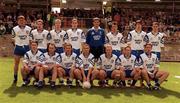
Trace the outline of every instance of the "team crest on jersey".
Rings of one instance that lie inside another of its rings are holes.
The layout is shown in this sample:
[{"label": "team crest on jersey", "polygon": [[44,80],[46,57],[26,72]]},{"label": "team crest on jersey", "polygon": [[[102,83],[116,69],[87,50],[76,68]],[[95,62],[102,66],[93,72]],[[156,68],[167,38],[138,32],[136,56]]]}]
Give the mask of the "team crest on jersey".
[{"label": "team crest on jersey", "polygon": [[155,58],[152,58],[153,63],[155,60]]},{"label": "team crest on jersey", "polygon": [[54,60],[52,61],[56,61],[56,58],[55,57],[51,58]]},{"label": "team crest on jersey", "polygon": [[131,59],[131,63],[133,63],[133,59]]},{"label": "team crest on jersey", "polygon": [[72,60],[75,60],[75,57],[72,57]]},{"label": "team crest on jersey", "polygon": [[96,33],[93,32],[90,34],[94,35]]},{"label": "team crest on jersey", "polygon": [[36,59],[39,60],[39,56],[36,56]]},{"label": "team crest on jersey", "polygon": [[161,40],[161,37],[158,37],[158,40]]},{"label": "team crest on jersey", "polygon": [[26,34],[29,34],[29,32],[30,31],[26,30]]},{"label": "team crest on jersey", "polygon": [[115,60],[111,60],[111,63],[115,62],[113,61]]},{"label": "team crest on jersey", "polygon": [[63,35],[60,35],[60,38],[63,38]]},{"label": "team crest on jersey", "polygon": [[43,38],[45,38],[45,34],[42,34]]},{"label": "team crest on jersey", "polygon": [[77,35],[80,35],[80,32],[77,32]]},{"label": "team crest on jersey", "polygon": [[102,32],[100,30],[99,34],[102,35]]}]

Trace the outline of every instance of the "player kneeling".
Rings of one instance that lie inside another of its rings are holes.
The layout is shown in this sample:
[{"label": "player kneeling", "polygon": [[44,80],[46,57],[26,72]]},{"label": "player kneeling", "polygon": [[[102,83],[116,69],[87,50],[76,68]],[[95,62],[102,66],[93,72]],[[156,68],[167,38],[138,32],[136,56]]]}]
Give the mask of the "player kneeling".
[{"label": "player kneeling", "polygon": [[40,57],[43,55],[38,49],[37,46],[38,48],[38,43],[35,41],[31,41],[30,44],[30,51],[27,52],[24,56],[23,64],[23,68],[21,70],[22,77],[23,79],[23,83],[24,81],[23,86],[24,86],[28,85],[30,82],[30,76],[34,76],[35,77],[35,81],[38,82],[39,75],[39,71],[41,67],[42,61]]},{"label": "player kneeling", "polygon": [[121,62],[121,67],[120,65],[121,69],[119,69],[123,72],[122,85],[125,86],[126,86],[125,79],[126,78],[133,78],[133,82],[130,84],[133,88],[135,85],[135,84],[140,77],[141,73],[141,71],[138,65],[138,60],[137,62],[136,56],[132,55],[131,52],[131,48],[132,47],[128,46],[124,48],[124,52],[119,58]]},{"label": "player kneeling", "polygon": [[60,61],[60,55],[54,51],[56,50],[55,44],[51,43],[50,42],[47,46],[47,52],[45,53],[44,54],[43,64],[41,70],[40,68],[39,77],[38,87],[41,88],[42,88],[44,84],[43,80],[44,82],[44,77],[51,76],[51,78],[50,85],[53,90],[55,87],[55,83],[57,76],[57,67],[61,66],[59,65]]},{"label": "player kneeling", "polygon": [[82,73],[76,69],[75,69],[76,67],[75,66],[76,54],[72,52],[72,45],[68,43],[67,42],[64,46],[64,51],[66,51],[59,56],[61,56],[60,65],[62,66],[57,69],[58,71],[58,76],[60,80],[60,84],[64,84],[64,82],[63,78],[66,77],[67,77],[67,84],[70,88],[72,85],[73,78],[77,78],[79,79],[81,78],[77,77],[77,73]]},{"label": "player kneeling", "polygon": [[152,48],[152,44],[148,43],[144,46],[144,52],[146,52],[140,55],[141,65],[142,69],[143,67],[142,74],[143,77],[147,83],[148,87],[148,89],[151,89],[149,90],[153,89],[151,85],[150,80],[151,79],[155,81],[155,85],[154,88],[155,90],[159,90],[160,88],[160,84],[164,82],[167,78],[169,75],[169,73],[165,71],[160,71],[159,68],[159,61],[156,54],[154,54],[151,52]]},{"label": "player kneeling", "polygon": [[120,62],[117,56],[113,54],[112,53],[112,46],[108,44],[105,47],[105,54],[102,54],[99,59],[98,61],[97,68],[98,69],[94,69],[92,73],[92,78],[90,79],[95,80],[93,79],[98,78],[99,80],[99,82],[98,82],[101,87],[105,87],[107,83],[106,82],[105,80],[107,79],[111,79],[115,80],[113,82],[113,86],[116,86],[117,84],[117,80],[118,82],[121,78],[122,73],[119,69],[119,66]]},{"label": "player kneeling", "polygon": [[80,76],[83,80],[83,82],[90,82],[91,85],[93,85],[91,81],[90,80],[91,75],[94,65],[94,58],[93,54],[90,53],[90,48],[88,44],[83,44],[82,48],[82,52],[79,57],[78,59],[77,57],[78,62],[78,66],[76,67],[80,68],[81,72],[81,74],[79,74],[79,78]]}]

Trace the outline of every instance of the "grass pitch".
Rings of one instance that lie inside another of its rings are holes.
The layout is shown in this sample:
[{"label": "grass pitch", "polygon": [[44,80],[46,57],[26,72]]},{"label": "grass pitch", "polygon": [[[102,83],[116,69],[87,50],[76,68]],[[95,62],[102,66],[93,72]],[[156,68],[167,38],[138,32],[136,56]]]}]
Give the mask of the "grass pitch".
[{"label": "grass pitch", "polygon": [[13,75],[13,59],[11,58],[0,58],[0,103],[180,103],[180,80],[179,78],[175,78],[175,76],[180,76],[180,63],[170,62],[162,62],[161,65],[161,69],[163,69],[170,72],[170,77],[169,75],[168,82],[163,83],[162,86],[162,90],[158,91],[149,91],[145,89],[139,88],[135,89],[129,88],[122,88],[124,89],[119,88],[113,89],[115,88],[94,88],[87,90],[80,88],[75,87],[70,89],[66,87],[62,87],[55,90],[51,90],[49,86],[46,87],[41,90],[39,90],[31,85],[27,87],[21,87],[22,82],[20,74],[19,75],[19,79],[16,87],[12,85]]}]

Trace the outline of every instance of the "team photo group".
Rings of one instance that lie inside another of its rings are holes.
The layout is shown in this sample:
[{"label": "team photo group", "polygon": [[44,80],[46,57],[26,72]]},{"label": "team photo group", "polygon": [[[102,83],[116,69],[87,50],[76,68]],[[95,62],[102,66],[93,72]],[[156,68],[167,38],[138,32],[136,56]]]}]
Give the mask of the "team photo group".
[{"label": "team photo group", "polygon": [[[16,84],[18,80],[18,69],[21,73],[23,81],[22,86],[26,86],[30,84],[31,80],[34,80],[33,83],[38,89],[43,88],[43,86],[48,85],[53,89],[60,85],[60,86],[67,85],[68,87],[77,86],[81,86],[84,88],[88,88],[93,87],[97,85],[101,87],[105,87],[109,86],[116,87],[126,87],[128,83],[132,88],[136,86],[136,82],[140,80],[145,82],[145,87],[149,90],[159,90],[162,83],[168,79],[169,73],[160,68],[160,62],[161,50],[164,46],[164,39],[166,35],[159,31],[159,26],[158,22],[152,22],[152,32],[147,33],[142,30],[142,20],[135,20],[135,29],[129,32],[127,36],[122,35],[118,30],[118,23],[114,21],[111,26],[109,32],[106,33],[105,30],[100,27],[100,18],[93,18],[92,22],[93,26],[85,33],[82,29],[78,28],[78,18],[73,18],[71,21],[71,28],[68,28],[66,31],[62,29],[61,20],[59,19],[55,19],[53,29],[49,31],[44,29],[43,23],[44,24],[43,20],[39,19],[36,22],[36,29],[31,30],[33,29],[26,25],[26,20],[24,16],[20,15],[17,19],[17,24],[12,30],[12,38],[14,46],[14,78],[13,83]],[[22,66],[19,65],[22,57]],[[46,77],[49,81],[44,81]],[[126,78],[132,78],[129,80]],[[74,79],[75,85],[73,82]],[[99,82],[93,81],[95,80]]]}]

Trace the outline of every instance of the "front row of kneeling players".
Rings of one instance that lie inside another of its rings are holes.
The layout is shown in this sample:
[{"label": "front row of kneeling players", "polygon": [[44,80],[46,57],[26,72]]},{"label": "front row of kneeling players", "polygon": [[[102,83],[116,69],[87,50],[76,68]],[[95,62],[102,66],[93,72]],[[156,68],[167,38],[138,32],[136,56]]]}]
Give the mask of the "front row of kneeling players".
[{"label": "front row of kneeling players", "polygon": [[136,81],[140,78],[144,79],[146,81],[148,89],[152,89],[153,88],[150,82],[151,79],[155,81],[154,89],[159,89],[161,83],[166,80],[169,74],[168,72],[162,71],[159,70],[159,64],[156,54],[151,53],[152,45],[147,43],[145,46],[144,53],[140,57],[138,61],[135,56],[131,54],[131,49],[129,46],[125,47],[122,56],[118,57],[112,53],[112,47],[108,43],[105,47],[105,53],[101,55],[95,66],[94,60],[94,56],[90,53],[90,49],[88,44],[84,44],[82,47],[82,52],[80,56],[76,56],[76,54],[72,52],[72,44],[64,44],[64,53],[60,54],[55,52],[56,48],[53,43],[49,43],[47,47],[47,52],[43,54],[37,49],[38,43],[33,40],[30,44],[31,50],[26,53],[24,57],[22,72],[23,80],[24,81],[23,85],[28,85],[30,82],[30,76],[34,74],[35,80],[34,84],[36,84],[39,88],[43,87],[44,83],[44,78],[48,76],[50,80],[50,84],[52,88],[55,88],[55,82],[58,77],[60,85],[64,85],[64,77],[68,78],[66,82],[68,86],[72,86],[73,79],[76,79],[76,85],[80,85],[80,83],[87,81],[93,86],[93,80],[97,79],[99,80],[98,84],[103,87],[108,84],[108,79],[113,79],[113,86],[117,87],[120,86],[126,86],[125,78],[134,78],[130,86],[135,86]]}]

